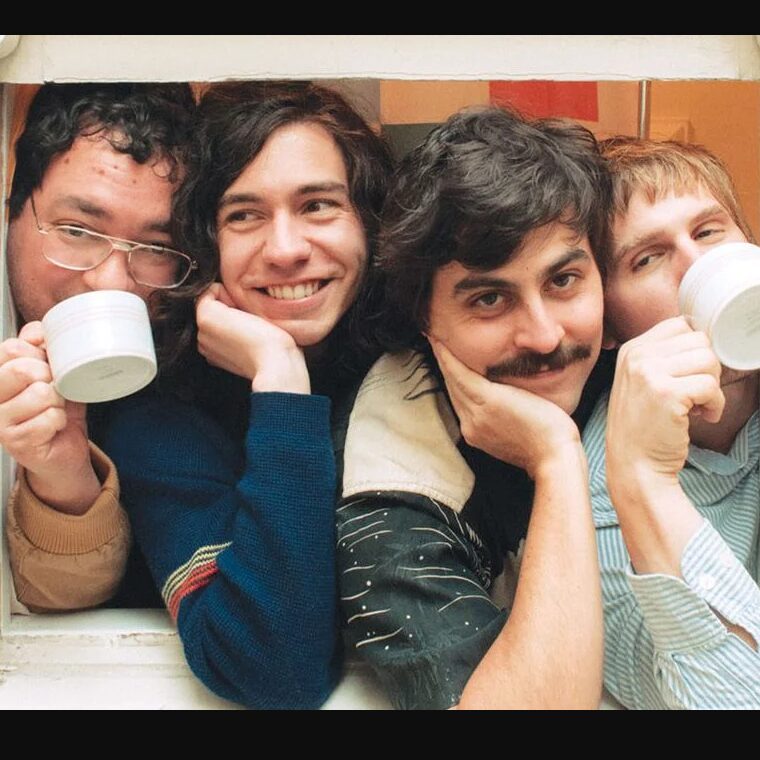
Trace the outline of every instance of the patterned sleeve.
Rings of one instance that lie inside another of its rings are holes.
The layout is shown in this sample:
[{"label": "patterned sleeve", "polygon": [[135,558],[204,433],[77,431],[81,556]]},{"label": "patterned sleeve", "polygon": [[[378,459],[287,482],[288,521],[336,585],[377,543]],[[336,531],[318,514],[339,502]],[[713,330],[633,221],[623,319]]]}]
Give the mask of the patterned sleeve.
[{"label": "patterned sleeve", "polygon": [[348,650],[371,663],[396,708],[443,709],[457,704],[466,683],[505,624],[507,613],[492,603],[487,590],[491,584],[490,567],[486,553],[474,532],[452,511],[428,498],[406,494],[384,494],[350,499],[338,508],[338,569],[344,637]]},{"label": "patterned sleeve", "polygon": [[605,685],[626,707],[647,709],[668,708],[726,709],[731,708],[760,708],[760,654],[728,630],[716,614],[748,631],[760,644],[760,589],[707,520],[687,545],[682,558],[683,579],[663,574],[635,575],[611,504],[602,505],[597,494],[595,512],[605,615]]},{"label": "patterned sleeve", "polygon": [[253,393],[245,441],[239,446],[213,420],[187,405],[156,399],[127,403],[107,425],[106,444],[120,472],[123,500],[133,522],[134,535],[178,629],[190,668],[210,689],[224,697],[254,708],[316,708],[328,697],[337,680],[335,552],[335,466],[330,431],[330,402],[326,397],[281,393]]}]

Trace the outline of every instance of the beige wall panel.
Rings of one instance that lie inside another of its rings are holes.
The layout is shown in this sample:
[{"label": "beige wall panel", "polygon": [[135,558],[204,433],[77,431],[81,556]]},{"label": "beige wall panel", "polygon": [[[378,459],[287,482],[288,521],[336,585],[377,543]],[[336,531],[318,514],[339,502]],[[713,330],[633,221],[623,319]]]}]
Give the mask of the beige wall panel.
[{"label": "beige wall panel", "polygon": [[656,139],[689,135],[692,141],[703,145],[718,155],[727,165],[736,184],[743,207],[756,237],[760,231],[760,82],[653,82],[651,90],[651,136]]},{"label": "beige wall panel", "polygon": [[489,103],[489,82],[447,81],[407,81],[391,80],[381,82],[381,119],[383,123],[392,124],[434,123],[443,121],[450,115],[467,106]]}]

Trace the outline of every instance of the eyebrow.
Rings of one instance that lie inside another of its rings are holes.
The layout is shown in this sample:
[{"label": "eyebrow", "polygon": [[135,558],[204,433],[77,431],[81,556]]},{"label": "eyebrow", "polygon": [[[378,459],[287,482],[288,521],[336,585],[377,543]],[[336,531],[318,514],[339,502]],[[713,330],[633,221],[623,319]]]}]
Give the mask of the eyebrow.
[{"label": "eyebrow", "polygon": [[[87,199],[73,195],[68,195],[60,198],[58,202],[60,205],[85,214],[99,220],[110,220],[114,217],[108,210]],[[169,234],[170,228],[170,221],[167,219],[154,219],[149,221],[143,226],[144,231],[157,232]]]},{"label": "eyebrow", "polygon": [[[301,196],[310,195],[316,193],[328,193],[341,192],[348,195],[348,188],[344,183],[338,182],[324,182],[320,183],[313,183],[300,186],[295,191],[295,196]],[[220,201],[219,206],[220,210],[226,206],[233,205],[240,203],[258,203],[263,201],[263,196],[255,193],[244,192],[240,193],[225,194]]]},{"label": "eyebrow", "polygon": [[[508,280],[490,275],[472,274],[465,277],[454,285],[454,294],[464,293],[482,288],[497,288],[515,293],[519,289],[516,284]],[[584,260],[591,261],[591,256],[586,250],[579,248],[568,251],[556,261],[545,268],[540,274],[541,279],[547,279],[555,275],[571,263]]]},{"label": "eyebrow", "polygon": [[[617,264],[625,258],[629,253],[635,249],[645,247],[656,242],[663,234],[663,230],[659,229],[652,232],[639,236],[617,250],[613,257],[613,263]],[[730,216],[724,207],[716,203],[701,211],[689,221],[689,227],[700,224],[710,217],[720,214]]]}]

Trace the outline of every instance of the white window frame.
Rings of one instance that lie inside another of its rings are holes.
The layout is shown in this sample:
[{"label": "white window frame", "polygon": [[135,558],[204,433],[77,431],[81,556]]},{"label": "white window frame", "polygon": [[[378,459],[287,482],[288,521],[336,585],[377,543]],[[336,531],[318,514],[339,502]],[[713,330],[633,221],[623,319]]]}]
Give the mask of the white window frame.
[{"label": "white window frame", "polygon": [[[0,35],[0,152],[7,157],[14,84],[53,81],[211,81],[227,79],[296,78],[321,79],[447,79],[470,80],[527,79],[584,80],[709,79],[760,79],[760,47],[754,35],[637,35],[339,36],[236,35],[224,36],[95,35],[20,35]],[[102,610],[73,614],[24,616],[11,614],[11,579],[3,530],[0,568],[0,707],[231,707],[206,690],[188,670],[177,634],[167,615],[161,610]],[[382,707],[388,704],[360,666],[350,666],[347,678],[329,702],[328,707]],[[6,224],[0,225],[1,281],[0,300],[3,339],[15,333],[5,267]],[[0,495],[4,512],[13,476],[12,463],[4,451],[0,460]],[[3,158],[0,194],[5,209],[8,164]]]}]

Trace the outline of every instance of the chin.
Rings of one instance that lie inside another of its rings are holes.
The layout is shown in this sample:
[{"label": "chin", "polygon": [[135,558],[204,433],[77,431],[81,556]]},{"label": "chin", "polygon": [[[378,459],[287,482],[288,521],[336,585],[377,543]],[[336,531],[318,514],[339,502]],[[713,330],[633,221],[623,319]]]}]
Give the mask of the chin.
[{"label": "chin", "polygon": [[307,348],[315,346],[323,342],[329,335],[332,330],[313,324],[300,324],[296,322],[283,322],[276,324],[284,330],[289,333],[297,345],[301,348]]}]

